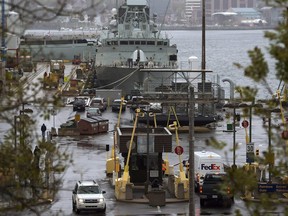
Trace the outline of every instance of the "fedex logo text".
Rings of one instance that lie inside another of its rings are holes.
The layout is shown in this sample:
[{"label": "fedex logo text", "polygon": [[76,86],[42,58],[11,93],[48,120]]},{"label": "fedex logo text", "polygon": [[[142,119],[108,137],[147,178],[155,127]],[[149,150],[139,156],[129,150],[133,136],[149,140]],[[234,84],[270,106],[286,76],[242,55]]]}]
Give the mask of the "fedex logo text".
[{"label": "fedex logo text", "polygon": [[201,164],[201,170],[220,170],[220,165],[213,164],[209,165]]}]

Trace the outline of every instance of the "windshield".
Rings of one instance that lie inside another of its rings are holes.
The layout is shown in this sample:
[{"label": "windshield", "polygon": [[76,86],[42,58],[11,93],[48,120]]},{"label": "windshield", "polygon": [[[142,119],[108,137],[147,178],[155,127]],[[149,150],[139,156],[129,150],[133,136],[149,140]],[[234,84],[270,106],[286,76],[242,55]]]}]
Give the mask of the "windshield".
[{"label": "windshield", "polygon": [[205,178],[205,181],[209,181],[216,182],[216,181],[220,182],[225,181],[223,180],[227,177],[226,176],[225,174],[207,174]]},{"label": "windshield", "polygon": [[100,190],[99,191],[99,186],[80,186],[78,189],[78,194],[98,194]]}]

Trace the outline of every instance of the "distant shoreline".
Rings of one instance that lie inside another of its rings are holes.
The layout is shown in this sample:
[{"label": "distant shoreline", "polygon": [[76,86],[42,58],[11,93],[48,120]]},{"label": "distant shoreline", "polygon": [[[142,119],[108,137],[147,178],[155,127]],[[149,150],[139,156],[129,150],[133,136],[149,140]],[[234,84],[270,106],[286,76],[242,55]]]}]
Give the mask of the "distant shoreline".
[{"label": "distant shoreline", "polygon": [[[83,26],[79,24],[71,23],[67,24],[67,23],[63,26],[62,26],[58,23],[36,23],[31,26],[27,28],[33,30],[59,30],[64,26],[69,29],[81,29],[79,28],[86,29],[99,29],[100,26],[93,25],[89,25]],[[276,26],[215,26],[209,25],[211,26],[206,26],[205,30],[271,30],[275,29]],[[185,30],[183,31],[196,30],[202,30],[202,26],[180,26],[174,25],[172,26],[166,25],[161,26],[158,26],[159,29],[173,31],[173,30],[178,31]]]},{"label": "distant shoreline", "polygon": [[[275,29],[276,26],[240,26],[206,26],[205,30],[271,30]],[[160,29],[163,30],[202,30],[202,26],[164,26]]]}]

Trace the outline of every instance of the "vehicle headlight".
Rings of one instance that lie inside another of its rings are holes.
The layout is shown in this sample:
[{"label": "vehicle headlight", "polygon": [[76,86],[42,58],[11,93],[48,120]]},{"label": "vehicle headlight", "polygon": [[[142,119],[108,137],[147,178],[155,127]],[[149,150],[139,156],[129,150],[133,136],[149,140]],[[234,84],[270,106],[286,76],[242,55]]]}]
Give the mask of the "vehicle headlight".
[{"label": "vehicle headlight", "polygon": [[99,201],[100,202],[104,202],[104,198],[100,198]]},{"label": "vehicle headlight", "polygon": [[84,203],[84,199],[79,198],[78,201],[80,203]]}]

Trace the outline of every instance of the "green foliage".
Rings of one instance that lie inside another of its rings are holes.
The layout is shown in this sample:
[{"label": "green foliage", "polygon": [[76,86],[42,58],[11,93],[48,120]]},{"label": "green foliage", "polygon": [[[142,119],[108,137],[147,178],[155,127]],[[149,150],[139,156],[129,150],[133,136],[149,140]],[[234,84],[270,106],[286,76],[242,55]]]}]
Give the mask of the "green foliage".
[{"label": "green foliage", "polygon": [[[235,63],[235,66],[244,71],[244,75],[259,84],[264,85],[270,94],[270,99],[257,102],[261,102],[262,106],[257,107],[253,107],[253,113],[264,119],[263,126],[267,133],[267,143],[272,142],[267,152],[263,152],[263,156],[256,157],[257,164],[267,166],[271,176],[272,183],[279,183],[287,184],[288,175],[287,166],[287,149],[288,143],[281,136],[281,132],[287,128],[287,123],[279,124],[275,125],[273,121],[275,118],[281,120],[283,116],[283,111],[287,108],[281,107],[287,103],[283,103],[288,96],[284,94],[283,98],[274,94],[276,91],[271,89],[267,80],[268,74],[272,72],[276,74],[276,76],[280,83],[284,85],[284,89],[281,91],[287,93],[288,75],[288,15],[287,0],[266,0],[266,4],[279,9],[283,8],[283,19],[275,30],[265,31],[264,35],[269,41],[269,46],[265,48],[273,59],[275,64],[273,71],[269,66],[261,49],[257,46],[253,49],[248,51],[248,55],[251,61],[249,66],[245,66]],[[279,193],[258,193],[258,188],[259,174],[253,168],[246,166],[246,168],[228,169],[229,176],[233,186],[233,191],[236,197],[256,197],[259,202],[253,202],[248,199],[245,203],[250,215],[256,216],[267,215],[267,212],[275,211],[277,205],[281,204],[279,198],[283,198],[283,194]],[[257,86],[253,88],[249,86],[236,87],[237,92],[239,92],[241,97],[241,101],[246,102],[256,103],[255,99],[258,93]],[[213,141],[214,146],[219,147],[218,142]],[[288,215],[287,207],[282,215]],[[241,209],[234,214],[241,215]],[[248,110],[244,107],[243,111],[247,114]]]}]

